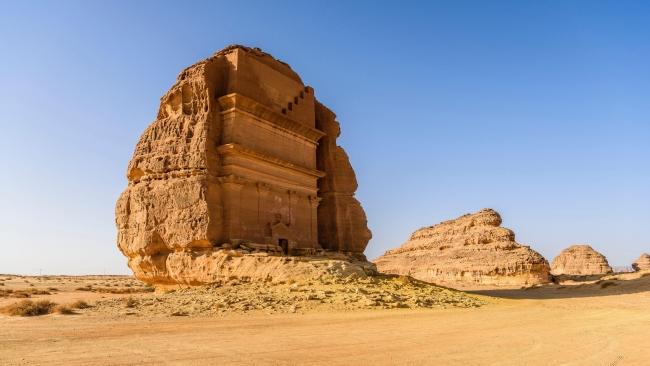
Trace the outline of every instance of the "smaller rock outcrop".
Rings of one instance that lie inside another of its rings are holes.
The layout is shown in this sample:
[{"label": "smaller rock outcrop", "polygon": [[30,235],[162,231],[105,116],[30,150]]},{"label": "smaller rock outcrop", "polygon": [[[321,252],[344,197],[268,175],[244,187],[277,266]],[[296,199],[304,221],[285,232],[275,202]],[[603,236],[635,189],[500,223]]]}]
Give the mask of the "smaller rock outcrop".
[{"label": "smaller rock outcrop", "polygon": [[412,234],[409,240],[400,247],[389,251],[374,261],[380,272],[412,276],[421,280],[456,288],[484,288],[488,286],[528,286],[550,282],[549,265],[545,258],[535,251],[516,242],[514,232],[500,226],[502,221],[500,215],[492,209],[484,209],[476,213],[464,215],[454,220],[446,221],[436,225],[419,229]]},{"label": "smaller rock outcrop", "polygon": [[588,245],[573,245],[563,250],[558,256],[553,259],[551,266],[551,273],[556,276],[564,275],[573,276],[588,276],[608,274],[613,272],[605,256],[598,252]]},{"label": "smaller rock outcrop", "polygon": [[632,266],[635,271],[639,271],[650,270],[650,255],[646,253],[643,253],[632,265]]}]

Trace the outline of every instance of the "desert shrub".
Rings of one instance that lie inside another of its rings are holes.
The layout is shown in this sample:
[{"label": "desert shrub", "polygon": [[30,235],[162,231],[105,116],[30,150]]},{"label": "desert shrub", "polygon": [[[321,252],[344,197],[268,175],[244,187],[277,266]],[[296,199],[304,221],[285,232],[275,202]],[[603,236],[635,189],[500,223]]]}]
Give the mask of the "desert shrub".
[{"label": "desert shrub", "polygon": [[397,277],[396,276],[395,281],[402,285],[408,285],[412,283],[413,282],[411,277],[409,276],[405,276],[401,275]]},{"label": "desert shrub", "polygon": [[27,289],[26,291],[33,295],[48,295],[52,294],[50,292],[46,290],[32,289]]},{"label": "desert shrub", "polygon": [[102,293],[121,294],[128,294],[141,293],[154,292],[156,288],[150,287],[145,287],[143,288],[95,288],[91,290],[94,292]]},{"label": "desert shrub", "polygon": [[48,292],[49,291],[28,288],[26,289],[21,289],[15,290],[7,289],[9,290],[0,291],[0,297],[28,298],[32,295],[49,295],[52,293]]},{"label": "desert shrub", "polygon": [[48,290],[51,291],[59,291],[58,288],[54,287],[48,287]]},{"label": "desert shrub", "polygon": [[92,291],[92,287],[91,285],[87,285],[83,287],[79,287],[74,290],[81,291]]},{"label": "desert shrub", "polygon": [[137,299],[136,301],[133,297],[129,297],[124,299],[124,303],[125,307],[130,308],[132,308],[136,306],[137,304]]},{"label": "desert shrub", "polygon": [[606,282],[602,282],[600,285],[600,287],[603,289],[612,286],[616,286],[618,285],[614,282],[608,281]]},{"label": "desert shrub", "polygon": [[0,290],[0,297],[4,297],[23,298],[27,298],[31,297],[29,293],[21,290],[14,291],[13,289],[7,289],[5,290]]},{"label": "desert shrub", "polygon": [[650,272],[646,272],[648,273],[644,273],[639,277],[642,278],[650,276]]},{"label": "desert shrub", "polygon": [[28,300],[22,300],[22,301],[8,305],[4,307],[0,308],[0,312],[8,315],[15,316],[35,316],[48,314],[52,312],[56,304],[48,300],[42,300],[35,302]]},{"label": "desert shrub", "polygon": [[85,309],[90,307],[90,305],[86,302],[82,300],[78,300],[69,305],[71,306],[70,307],[77,309]]},{"label": "desert shrub", "polygon": [[64,315],[70,315],[75,314],[75,313],[72,308],[68,305],[58,305],[54,307],[53,312]]}]

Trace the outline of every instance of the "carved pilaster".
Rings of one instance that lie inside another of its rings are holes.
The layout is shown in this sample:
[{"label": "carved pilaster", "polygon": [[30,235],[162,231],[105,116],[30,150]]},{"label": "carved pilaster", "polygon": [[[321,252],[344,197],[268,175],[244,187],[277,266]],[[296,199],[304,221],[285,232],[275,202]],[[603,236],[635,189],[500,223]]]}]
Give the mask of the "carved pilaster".
[{"label": "carved pilaster", "polygon": [[318,221],[317,219],[318,215],[317,211],[319,205],[322,198],[315,196],[310,196],[308,197],[311,209],[310,211],[311,217],[311,233],[310,237],[313,247],[316,248],[318,247]]},{"label": "carved pilaster", "polygon": [[241,239],[241,191],[244,186],[244,182],[236,177],[233,176],[221,177],[221,182],[223,194],[224,210],[224,229],[226,235],[226,239],[230,240],[235,239]]},{"label": "carved pilaster", "polygon": [[268,215],[268,209],[267,207],[271,188],[265,183],[258,182],[256,185],[257,189],[258,197],[258,226],[263,227],[270,222]]},{"label": "carved pilaster", "polygon": [[289,212],[288,217],[289,223],[286,225],[295,225],[296,223],[294,214],[294,210],[297,210],[297,205],[299,196],[297,192],[292,190],[288,190],[289,202]]}]

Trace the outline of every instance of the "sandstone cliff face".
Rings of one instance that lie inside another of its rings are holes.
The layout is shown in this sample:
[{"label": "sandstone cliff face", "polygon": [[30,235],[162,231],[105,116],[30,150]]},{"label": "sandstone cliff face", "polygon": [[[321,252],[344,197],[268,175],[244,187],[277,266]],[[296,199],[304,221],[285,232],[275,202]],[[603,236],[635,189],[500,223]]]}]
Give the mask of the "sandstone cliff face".
[{"label": "sandstone cliff face", "polygon": [[605,257],[588,245],[573,245],[563,250],[558,256],[553,259],[551,266],[551,272],[553,275],[584,276],[608,274],[613,272]]},{"label": "sandstone cliff face", "polygon": [[650,255],[646,253],[643,253],[632,265],[633,269],[636,271],[641,271],[650,270]]},{"label": "sandstone cliff face", "polygon": [[223,270],[221,252],[245,243],[260,250],[267,248],[293,253],[328,251],[349,253],[362,257],[370,236],[364,211],[354,196],[357,186],[354,172],[343,149],[335,145],[340,129],[334,114],[315,100],[313,92],[288,65],[259,50],[241,46],[230,46],[182,71],[171,89],[162,97],[157,118],[145,131],[137,144],[127,170],[128,186],[118,199],[116,209],[117,243],[137,278],[153,284],[205,283],[218,276],[213,272]]},{"label": "sandstone cliff face", "polygon": [[500,215],[495,210],[485,209],[473,214],[468,214],[455,219],[415,231],[407,242],[397,249],[390,250],[374,261],[380,272],[412,276],[421,280],[458,288],[466,288],[488,286],[516,286],[540,284],[550,282],[549,263],[537,252],[516,242],[514,232],[500,226],[502,221]]}]

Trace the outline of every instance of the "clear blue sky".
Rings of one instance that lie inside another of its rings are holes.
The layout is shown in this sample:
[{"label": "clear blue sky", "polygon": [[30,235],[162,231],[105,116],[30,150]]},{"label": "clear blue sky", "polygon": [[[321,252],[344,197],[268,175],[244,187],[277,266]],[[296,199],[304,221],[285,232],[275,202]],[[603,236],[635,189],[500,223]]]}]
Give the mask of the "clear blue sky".
[{"label": "clear blue sky", "polygon": [[521,243],[529,244],[550,260],[569,244],[587,242],[605,254],[613,265],[625,265],[650,248],[650,41],[650,3],[641,1],[537,1],[355,2],[275,2],[49,1],[0,1],[0,273],[130,273],[115,244],[114,202],[126,185],[125,170],[139,135],[155,117],[160,99],[182,69],[231,43],[260,47],[292,65],[306,83],[314,87],[318,98],[336,112],[343,127],[340,142],[349,152],[360,186],[357,195],[365,209],[374,236],[366,252],[371,259],[406,240],[412,230],[488,206],[498,210]]}]

